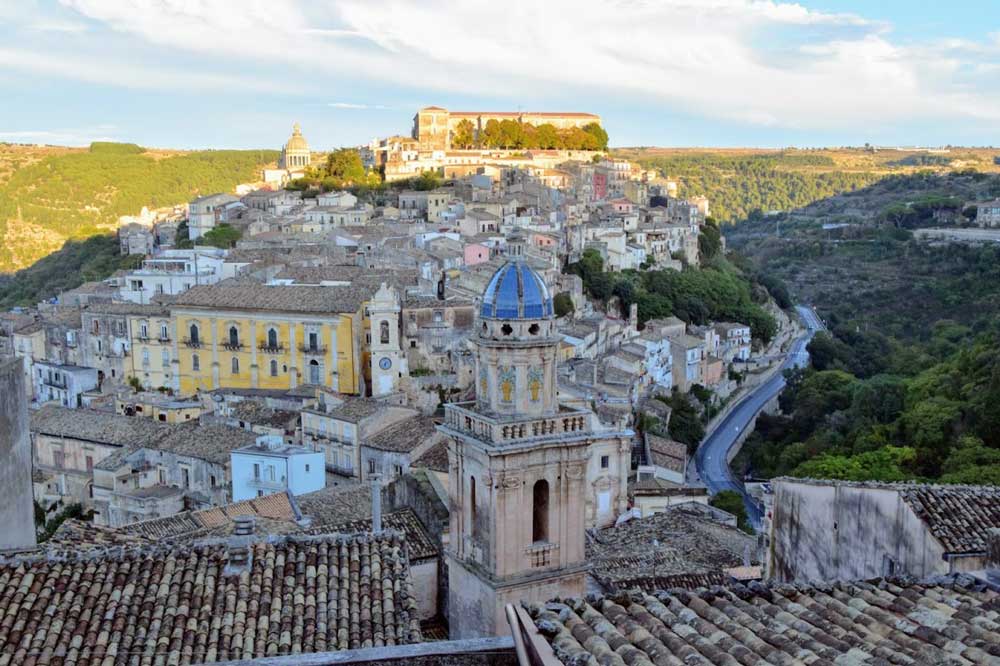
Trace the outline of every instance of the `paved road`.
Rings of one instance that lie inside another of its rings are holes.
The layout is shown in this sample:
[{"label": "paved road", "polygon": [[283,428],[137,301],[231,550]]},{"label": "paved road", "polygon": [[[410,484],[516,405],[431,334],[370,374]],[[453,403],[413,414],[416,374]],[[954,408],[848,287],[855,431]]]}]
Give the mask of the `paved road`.
[{"label": "paved road", "polygon": [[743,495],[749,519],[755,528],[759,528],[763,517],[763,510],[746,492],[741,481],[734,476],[728,464],[727,457],[737,439],[764,405],[781,392],[785,385],[784,370],[793,367],[802,367],[808,363],[807,345],[816,331],[824,329],[822,322],[812,309],[799,304],[796,308],[808,331],[795,341],[777,373],[742,399],[729,414],[703,441],[695,455],[696,468],[701,479],[713,494],[723,490],[734,490]]}]

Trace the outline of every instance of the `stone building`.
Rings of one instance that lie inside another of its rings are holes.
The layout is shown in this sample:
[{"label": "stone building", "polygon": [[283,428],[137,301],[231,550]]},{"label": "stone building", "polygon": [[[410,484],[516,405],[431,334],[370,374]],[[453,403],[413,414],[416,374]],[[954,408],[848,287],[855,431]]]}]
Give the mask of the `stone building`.
[{"label": "stone building", "polygon": [[557,352],[560,340],[556,332],[551,294],[541,277],[523,261],[523,245],[514,242],[507,248],[513,260],[498,268],[484,294],[474,343],[477,350],[477,396],[474,402],[447,404],[441,431],[450,438],[449,455],[450,538],[448,615],[453,639],[505,633],[504,605],[519,601],[542,601],[555,596],[583,595],[585,583],[584,531],[588,526],[611,523],[625,508],[631,432],[603,430],[592,411],[561,406],[557,400]]},{"label": "stone building", "polygon": [[400,346],[400,314],[401,308],[399,294],[394,288],[383,283],[373,296],[367,307],[370,324],[369,363],[371,394],[376,397],[392,394],[398,390],[400,378],[408,374],[406,358]]},{"label": "stone building", "polygon": [[570,112],[504,112],[452,111],[436,106],[429,106],[419,110],[414,117],[412,136],[419,144],[421,150],[450,150],[454,135],[460,123],[466,121],[472,124],[473,139],[483,131],[490,120],[502,121],[511,120],[536,126],[550,124],[558,129],[581,128],[593,123],[601,124],[600,116],[588,113]]},{"label": "stone building", "polygon": [[24,378],[20,361],[8,359],[0,362],[0,487],[3,493],[3,500],[0,504],[0,525],[4,526],[0,534],[0,551],[17,550],[34,547],[36,542],[32,496],[32,450],[29,435],[29,424],[24,386]]},{"label": "stone building", "polygon": [[906,574],[921,578],[935,575],[983,570],[986,566],[989,531],[1000,527],[1000,489],[990,486],[952,486],[909,483],[896,484],[799,479],[778,479],[772,485],[774,490],[770,526],[770,578],[784,582],[851,580]]}]

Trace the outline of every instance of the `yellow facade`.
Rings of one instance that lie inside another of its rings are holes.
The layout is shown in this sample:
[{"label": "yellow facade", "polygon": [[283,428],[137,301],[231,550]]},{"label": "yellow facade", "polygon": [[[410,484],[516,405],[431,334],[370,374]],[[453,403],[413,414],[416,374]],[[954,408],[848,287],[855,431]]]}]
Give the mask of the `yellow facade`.
[{"label": "yellow facade", "polygon": [[342,393],[359,394],[361,386],[360,312],[319,315],[273,311],[210,310],[188,306],[172,308],[172,313],[177,332],[175,350],[178,361],[179,391],[183,395],[220,388],[290,389],[303,384],[318,384]]},{"label": "yellow facade", "polygon": [[176,336],[174,324],[168,312],[160,314],[154,315],[145,314],[128,316],[128,329],[130,340],[131,366],[130,376],[138,379],[144,389],[158,389],[162,387],[177,390],[177,383],[174,345]]}]

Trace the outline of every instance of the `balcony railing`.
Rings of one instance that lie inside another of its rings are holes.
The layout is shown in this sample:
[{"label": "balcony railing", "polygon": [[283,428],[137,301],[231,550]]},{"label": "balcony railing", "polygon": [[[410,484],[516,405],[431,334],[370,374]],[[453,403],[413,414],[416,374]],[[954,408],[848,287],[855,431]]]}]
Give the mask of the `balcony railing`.
[{"label": "balcony railing", "polygon": [[225,350],[232,351],[239,351],[243,349],[244,345],[238,342],[234,343],[230,342],[226,342],[222,344]]},{"label": "balcony railing", "polygon": [[551,566],[553,562],[555,552],[559,548],[558,544],[546,542],[536,542],[527,548],[525,552],[528,558],[531,568],[539,568]]},{"label": "balcony railing", "polygon": [[62,389],[67,389],[67,383],[65,379],[57,379],[47,377],[42,379],[42,383],[47,386]]},{"label": "balcony railing", "polygon": [[335,434],[328,432],[320,431],[310,428],[304,428],[302,431],[303,435],[316,439],[323,440],[338,444],[349,446],[354,446],[353,442],[342,438]]},{"label": "balcony railing", "polygon": [[327,351],[327,347],[324,345],[299,345],[299,351],[305,354],[312,355],[325,355]]},{"label": "balcony railing", "polygon": [[264,353],[271,354],[280,354],[284,352],[285,348],[282,344],[271,345],[263,342],[258,344],[258,350]]},{"label": "balcony railing", "polygon": [[202,348],[202,342],[199,340],[193,340],[186,337],[182,342],[186,347],[198,349]]},{"label": "balcony railing", "polygon": [[565,410],[553,415],[535,418],[512,420],[499,420],[484,416],[466,407],[473,407],[474,402],[448,404],[445,408],[445,425],[458,431],[463,432],[480,439],[501,443],[543,436],[589,432],[590,425],[586,413],[578,410]]},{"label": "balcony railing", "polygon": [[258,477],[252,477],[248,480],[248,484],[252,487],[265,489],[282,490],[286,488],[286,481],[284,477],[280,480],[271,480]]}]

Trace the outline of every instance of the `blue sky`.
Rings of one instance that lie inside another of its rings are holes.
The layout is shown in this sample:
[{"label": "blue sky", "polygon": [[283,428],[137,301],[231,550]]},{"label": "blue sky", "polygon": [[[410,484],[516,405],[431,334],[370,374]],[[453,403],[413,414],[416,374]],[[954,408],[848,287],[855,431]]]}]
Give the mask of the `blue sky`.
[{"label": "blue sky", "polygon": [[795,3],[740,0],[523,0],[501,3],[479,0],[0,0],[0,140],[83,145],[94,139],[132,141],[153,147],[279,147],[297,120],[315,149],[363,143],[377,136],[408,132],[415,109],[432,104],[458,109],[576,110],[601,113],[614,145],[710,146],[941,145],[988,145],[1000,143],[1000,2],[962,2],[832,0]]}]

